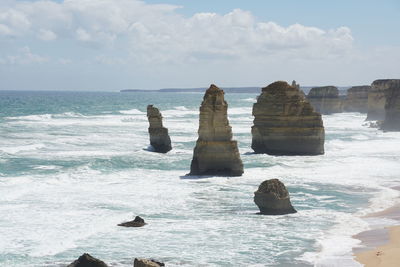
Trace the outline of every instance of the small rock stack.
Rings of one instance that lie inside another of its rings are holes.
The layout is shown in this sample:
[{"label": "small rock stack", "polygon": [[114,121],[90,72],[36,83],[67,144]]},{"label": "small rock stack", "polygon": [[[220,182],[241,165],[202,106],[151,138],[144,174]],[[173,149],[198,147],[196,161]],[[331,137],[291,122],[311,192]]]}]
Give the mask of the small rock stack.
[{"label": "small rock stack", "polygon": [[259,208],[261,214],[270,215],[280,215],[293,213],[297,212],[293,207],[290,201],[289,193],[285,186],[282,182],[277,179],[271,179],[265,181],[261,183],[258,189],[254,194],[254,201]]},{"label": "small rock stack", "polygon": [[380,128],[385,131],[400,131],[400,79],[393,79],[391,80],[386,80],[385,85],[386,88],[385,93],[385,118]]},{"label": "small rock stack", "polygon": [[254,125],[252,128],[252,149],[257,153],[265,153],[273,155],[315,155],[324,154],[324,146],[325,134],[321,115],[315,111],[308,101],[303,97],[300,90],[283,81],[277,81],[262,89],[262,92],[253,106]]},{"label": "small rock stack", "polygon": [[368,93],[371,88],[371,86],[353,86],[347,90],[347,93],[346,98],[344,104],[344,111],[349,112],[354,112],[367,113],[368,109]]},{"label": "small rock stack", "polygon": [[150,126],[149,126],[148,130],[150,137],[150,145],[154,148],[155,152],[166,153],[172,149],[171,145],[171,141],[168,132],[167,128],[163,127],[162,120],[162,116],[158,109],[152,105],[147,105],[147,115]]},{"label": "small rock stack", "polygon": [[337,87],[333,86],[325,86],[323,87],[315,87],[311,89],[307,97],[311,104],[315,109],[318,112],[322,114],[327,114],[338,113],[342,112],[342,108],[343,104],[339,96],[339,91]]},{"label": "small rock stack", "polygon": [[224,99],[224,91],[212,84],[204,95],[200,110],[199,128],[198,132],[199,136],[194,151],[191,167],[190,175],[211,175],[234,176],[240,176],[243,172],[243,166],[237,146],[237,142],[232,140],[232,131],[227,116],[227,103]]}]

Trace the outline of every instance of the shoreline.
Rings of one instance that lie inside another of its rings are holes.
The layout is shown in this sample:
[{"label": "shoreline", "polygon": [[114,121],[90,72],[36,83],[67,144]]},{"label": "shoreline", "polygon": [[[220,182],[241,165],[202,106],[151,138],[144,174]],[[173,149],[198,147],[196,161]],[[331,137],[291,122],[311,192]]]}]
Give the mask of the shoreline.
[{"label": "shoreline", "polygon": [[366,267],[396,267],[400,266],[400,205],[398,204],[381,211],[362,217],[373,226],[372,230],[364,231],[352,237],[361,241],[360,246],[354,247],[353,250],[354,259]]}]

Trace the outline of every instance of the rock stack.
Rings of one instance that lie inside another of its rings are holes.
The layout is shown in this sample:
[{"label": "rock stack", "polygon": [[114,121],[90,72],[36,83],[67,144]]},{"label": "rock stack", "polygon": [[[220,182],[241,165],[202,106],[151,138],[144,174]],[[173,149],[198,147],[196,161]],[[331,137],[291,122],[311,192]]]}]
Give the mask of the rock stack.
[{"label": "rock stack", "polygon": [[342,101],[339,95],[339,91],[337,87],[333,86],[327,86],[323,87],[315,87],[311,89],[307,97],[311,104],[315,109],[318,112],[322,114],[327,114],[338,113],[342,112]]},{"label": "rock stack", "polygon": [[135,258],[134,261],[134,267],[160,267],[165,266],[165,264],[161,262],[159,262],[155,260],[151,259]]},{"label": "rock stack", "polygon": [[162,116],[158,109],[152,105],[147,105],[147,115],[150,126],[149,126],[148,130],[150,137],[150,145],[154,148],[155,152],[166,153],[172,149],[171,145],[171,141],[168,132],[167,128],[163,127],[162,120]]},{"label": "rock stack", "polygon": [[321,115],[315,111],[308,101],[302,96],[300,90],[283,81],[279,81],[273,83],[266,87],[262,88],[262,92],[253,106],[254,125],[252,128],[252,149],[257,153],[265,153],[273,155],[315,155],[324,154],[324,146],[325,134]]},{"label": "rock stack", "polygon": [[347,90],[347,91],[346,99],[345,100],[343,109],[347,112],[354,112],[367,113],[368,109],[368,93],[371,88],[371,86],[354,86]]},{"label": "rock stack", "polygon": [[261,214],[270,215],[280,215],[293,213],[297,212],[293,207],[290,201],[289,193],[285,186],[282,182],[277,179],[271,179],[265,181],[261,183],[258,189],[254,194],[254,201],[259,208]]},{"label": "rock stack", "polygon": [[199,136],[194,149],[194,153],[191,165],[190,175],[210,175],[239,176],[243,174],[243,166],[237,146],[237,142],[232,140],[232,131],[227,116],[227,109],[228,105],[224,99],[224,91],[212,84],[204,95],[200,110],[199,128],[198,132]]},{"label": "rock stack", "polygon": [[393,80],[386,80],[385,85],[387,88],[385,91],[385,97],[386,101],[385,106],[385,118],[380,128],[385,131],[400,131],[400,80],[391,79]]},{"label": "rock stack", "polygon": [[396,87],[396,80],[392,79],[383,79],[379,80],[375,80],[372,84],[368,96],[368,111],[367,120],[378,120],[380,121],[385,119],[386,92],[386,90],[392,87]]},{"label": "rock stack", "polygon": [[98,259],[93,257],[89,254],[87,253],[85,253],[82,255],[76,260],[67,266],[68,267],[107,267],[107,264],[106,264],[102,261]]}]

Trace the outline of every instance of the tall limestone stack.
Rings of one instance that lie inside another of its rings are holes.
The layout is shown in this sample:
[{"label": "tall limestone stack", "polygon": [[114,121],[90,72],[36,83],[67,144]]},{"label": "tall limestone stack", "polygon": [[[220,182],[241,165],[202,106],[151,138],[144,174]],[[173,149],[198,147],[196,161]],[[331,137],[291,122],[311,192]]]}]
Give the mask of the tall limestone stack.
[{"label": "tall limestone stack", "polygon": [[348,89],[347,92],[346,98],[344,104],[344,111],[349,112],[354,112],[367,113],[368,109],[368,93],[371,88],[371,86],[364,85],[366,86],[354,86]]},{"label": "tall limestone stack", "polygon": [[262,89],[262,92],[253,106],[254,125],[252,128],[252,149],[257,153],[265,153],[273,155],[315,155],[324,154],[324,146],[325,134],[321,115],[315,111],[311,105],[301,94],[298,88],[294,87],[283,81],[277,81]]},{"label": "tall limestone stack", "polygon": [[376,80],[372,83],[371,88],[368,95],[368,111],[367,120],[379,120],[381,121],[385,119],[386,92],[386,90],[392,87],[396,87],[398,80],[394,79],[379,79],[381,80]]},{"label": "tall limestone stack", "polygon": [[339,95],[339,91],[337,87],[333,86],[325,86],[323,87],[315,87],[311,89],[307,97],[309,101],[316,111],[322,114],[327,114],[338,113],[342,112],[342,101]]},{"label": "tall limestone stack", "polygon": [[199,137],[197,141],[191,165],[190,175],[213,175],[240,176],[243,172],[243,166],[237,146],[237,142],[232,140],[232,131],[227,116],[227,103],[224,99],[224,91],[220,89],[215,85],[211,85],[204,95],[200,110],[199,130],[198,131]]},{"label": "tall limestone stack", "polygon": [[148,130],[150,137],[150,143],[153,147],[156,152],[166,153],[172,149],[171,145],[171,141],[168,132],[167,128],[163,127],[162,120],[162,116],[158,109],[152,105],[147,105],[147,115],[150,126],[149,126]]},{"label": "tall limestone stack", "polygon": [[393,79],[391,80],[386,80],[386,85],[387,89],[385,91],[385,96],[386,100],[385,107],[385,119],[382,124],[381,129],[385,131],[400,131],[400,79],[395,80]]}]

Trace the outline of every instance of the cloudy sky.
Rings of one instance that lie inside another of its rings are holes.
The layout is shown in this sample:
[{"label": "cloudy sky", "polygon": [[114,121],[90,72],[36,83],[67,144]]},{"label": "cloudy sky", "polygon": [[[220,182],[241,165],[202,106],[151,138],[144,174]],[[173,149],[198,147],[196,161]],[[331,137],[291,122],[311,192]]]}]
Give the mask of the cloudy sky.
[{"label": "cloudy sky", "polygon": [[151,89],[177,87],[204,87],[212,83],[222,86],[264,86],[275,80],[296,80],[303,85],[336,85],[341,86],[367,84],[378,78],[400,78],[400,0],[338,0],[332,1],[310,0],[251,0],[44,0],[0,0],[0,90],[100,90],[115,91],[128,88]]}]

